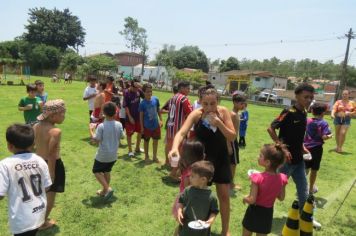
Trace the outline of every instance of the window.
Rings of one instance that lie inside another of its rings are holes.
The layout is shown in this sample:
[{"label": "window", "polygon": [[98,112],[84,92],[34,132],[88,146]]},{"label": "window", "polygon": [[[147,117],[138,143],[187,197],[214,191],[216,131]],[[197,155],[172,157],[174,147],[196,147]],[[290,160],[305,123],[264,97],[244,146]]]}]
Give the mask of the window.
[{"label": "window", "polygon": [[214,80],[217,78],[213,77],[211,78]]}]

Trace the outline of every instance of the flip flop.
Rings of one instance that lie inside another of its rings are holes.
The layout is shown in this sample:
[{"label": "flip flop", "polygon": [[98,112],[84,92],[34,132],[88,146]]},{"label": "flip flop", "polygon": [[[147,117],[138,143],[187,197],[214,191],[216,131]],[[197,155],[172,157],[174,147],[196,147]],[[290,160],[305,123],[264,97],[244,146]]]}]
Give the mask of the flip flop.
[{"label": "flip flop", "polygon": [[104,200],[107,201],[113,196],[114,192],[112,189],[109,189],[108,191],[103,197]]}]

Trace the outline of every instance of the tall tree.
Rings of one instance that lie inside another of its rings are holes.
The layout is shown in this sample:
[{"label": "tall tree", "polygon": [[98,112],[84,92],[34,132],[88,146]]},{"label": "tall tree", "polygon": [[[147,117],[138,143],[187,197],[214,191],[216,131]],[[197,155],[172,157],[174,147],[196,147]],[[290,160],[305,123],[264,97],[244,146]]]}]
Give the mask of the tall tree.
[{"label": "tall tree", "polygon": [[69,9],[65,9],[61,11],[55,8],[52,10],[47,9],[42,7],[43,8],[33,8],[29,10],[29,14],[28,25],[24,26],[27,30],[23,36],[26,40],[32,43],[40,44],[41,43],[59,48],[63,51],[68,47],[73,47],[77,52],[79,46],[83,46],[84,42],[85,32],[78,17],[77,16],[73,16]]},{"label": "tall tree", "polygon": [[224,60],[222,60],[220,64],[219,69],[220,72],[224,72],[234,70],[239,70],[240,68],[239,63],[237,59],[238,58],[233,57],[229,57],[226,61]]},{"label": "tall tree", "polygon": [[[138,21],[135,19],[131,17],[126,17],[125,19],[124,30],[120,31],[119,32],[120,35],[124,36],[124,37],[126,41],[126,45],[131,51],[132,52],[136,52],[138,48],[139,49],[141,54],[143,57],[142,74],[143,70],[146,59],[146,53],[148,49],[147,38],[146,30],[138,25]],[[133,72],[133,67],[132,70]]]},{"label": "tall tree", "polygon": [[197,46],[185,46],[176,52],[174,59],[174,66],[178,68],[178,69],[187,68],[199,69],[203,71],[204,72],[208,72],[209,68],[208,60],[204,52],[200,50]]}]

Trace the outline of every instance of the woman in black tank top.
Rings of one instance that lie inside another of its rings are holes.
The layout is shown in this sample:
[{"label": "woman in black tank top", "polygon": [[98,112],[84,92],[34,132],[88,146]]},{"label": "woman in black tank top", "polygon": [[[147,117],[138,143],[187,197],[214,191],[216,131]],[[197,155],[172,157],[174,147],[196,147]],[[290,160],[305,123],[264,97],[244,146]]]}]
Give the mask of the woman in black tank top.
[{"label": "woman in black tank top", "polygon": [[233,141],[236,137],[236,133],[231,119],[230,112],[224,107],[218,105],[218,94],[215,89],[209,88],[202,92],[201,99],[202,108],[192,111],[176,135],[174,139],[172,148],[169,154],[169,159],[173,156],[179,156],[178,148],[181,143],[186,137],[191,128],[194,127],[196,138],[204,144],[205,148],[206,159],[212,162],[215,170],[214,173],[213,182],[216,184],[217,194],[219,201],[222,223],[222,231],[221,235],[230,235],[229,230],[230,204],[229,190],[230,188],[231,175],[230,164],[228,156],[227,143]]}]

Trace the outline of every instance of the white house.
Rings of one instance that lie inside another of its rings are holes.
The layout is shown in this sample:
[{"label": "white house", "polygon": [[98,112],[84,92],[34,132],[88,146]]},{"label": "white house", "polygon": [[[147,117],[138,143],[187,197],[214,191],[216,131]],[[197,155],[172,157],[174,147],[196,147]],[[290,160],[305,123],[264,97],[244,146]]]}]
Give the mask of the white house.
[{"label": "white house", "polygon": [[[168,81],[168,73],[165,67],[163,66],[151,66],[145,65],[143,74],[140,78],[144,81],[152,81],[150,82],[157,81],[164,81],[166,84]],[[134,66],[134,74],[133,72],[134,77],[136,76],[140,76],[142,71],[142,64],[141,64]]]}]

